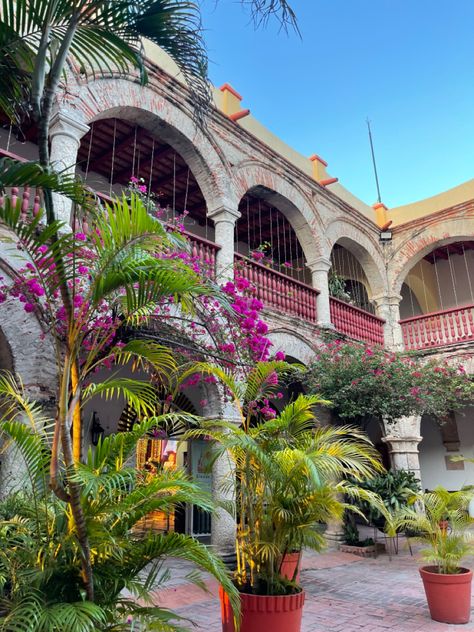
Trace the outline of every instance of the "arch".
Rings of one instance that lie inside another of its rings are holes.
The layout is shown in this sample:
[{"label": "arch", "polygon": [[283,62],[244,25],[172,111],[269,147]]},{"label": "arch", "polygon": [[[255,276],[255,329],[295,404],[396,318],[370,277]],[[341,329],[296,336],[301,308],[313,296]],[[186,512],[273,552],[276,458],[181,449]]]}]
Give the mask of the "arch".
[{"label": "arch", "polygon": [[346,220],[333,220],[326,229],[325,234],[326,247],[327,249],[325,256],[329,259],[334,245],[339,244],[353,254],[360,264],[367,278],[369,286],[371,297],[376,296],[385,292],[387,285],[384,272],[385,265],[379,245],[374,235],[370,234],[354,223]]},{"label": "arch", "polygon": [[153,135],[164,140],[180,154],[189,166],[204,196],[209,212],[222,207],[236,208],[238,203],[230,185],[231,179],[226,160],[217,144],[211,140],[209,135],[197,130],[191,116],[156,90],[125,79],[114,78],[112,79],[99,79],[77,87],[75,98],[75,106],[81,113],[85,122],[90,123],[96,120],[114,117],[131,121],[146,129]]},{"label": "arch", "polygon": [[241,162],[234,171],[235,184],[237,197],[239,201],[246,195],[253,192],[283,213],[295,232],[306,258],[309,263],[321,256],[321,242],[324,229],[321,219],[314,204],[299,187],[282,176],[272,171],[263,163],[255,161]]},{"label": "arch", "polygon": [[[57,373],[53,347],[51,340],[44,332],[36,315],[25,312],[22,303],[13,298],[9,298],[4,303],[0,304],[0,353],[3,357],[0,361],[0,368],[11,370],[20,377],[29,396],[34,399],[46,400],[56,395]],[[4,277],[6,284],[13,282],[15,271],[23,265],[24,261],[19,257],[18,250],[12,251],[12,236],[8,232],[8,241],[0,238],[0,275]]]},{"label": "arch", "polygon": [[0,327],[0,371],[6,371],[13,372],[14,368],[13,357],[10,345],[2,329]]},{"label": "arch", "polygon": [[285,328],[275,328],[268,333],[268,337],[273,344],[272,353],[276,353],[278,351],[282,351],[288,356],[305,365],[311,364],[315,357],[315,350],[307,341],[304,337],[297,334]]},{"label": "arch", "polygon": [[435,248],[445,246],[456,242],[471,241],[474,233],[474,220],[461,217],[435,223],[429,222],[421,229],[417,230],[413,236],[407,229],[397,242],[397,248],[389,265],[391,284],[394,293],[399,294],[403,283],[412,268]]}]

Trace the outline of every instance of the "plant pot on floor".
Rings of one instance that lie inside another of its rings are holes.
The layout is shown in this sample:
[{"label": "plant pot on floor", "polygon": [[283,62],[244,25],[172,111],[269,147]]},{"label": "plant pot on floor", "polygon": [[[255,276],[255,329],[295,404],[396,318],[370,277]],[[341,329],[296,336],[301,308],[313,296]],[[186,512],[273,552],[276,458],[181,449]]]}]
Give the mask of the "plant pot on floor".
[{"label": "plant pot on floor", "polygon": [[300,573],[300,564],[302,556],[301,550],[296,552],[285,553],[282,560],[280,568],[280,575],[291,581],[295,581],[299,585]]},{"label": "plant pot on floor", "polygon": [[[303,591],[291,595],[275,596],[253,595],[241,593],[241,623],[240,632],[300,632],[305,593]],[[222,627],[223,632],[235,632],[233,611],[225,592],[220,587],[219,591],[221,603]]]},{"label": "plant pot on floor", "polygon": [[453,624],[464,624],[470,621],[472,571],[465,568],[460,568],[459,573],[453,574],[443,574],[437,572],[437,567],[433,566],[427,566],[419,569],[423,582],[430,612],[431,618],[436,621]]}]

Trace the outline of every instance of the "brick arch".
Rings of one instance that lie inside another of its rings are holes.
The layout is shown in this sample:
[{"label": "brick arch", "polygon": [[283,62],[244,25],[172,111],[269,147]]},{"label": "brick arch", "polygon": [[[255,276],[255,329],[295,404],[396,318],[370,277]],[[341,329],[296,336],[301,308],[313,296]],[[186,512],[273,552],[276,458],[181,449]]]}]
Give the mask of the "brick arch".
[{"label": "brick arch", "polygon": [[315,358],[315,350],[308,342],[306,338],[284,328],[275,328],[268,333],[268,337],[271,341],[273,345],[272,349],[272,353],[279,351],[283,351],[287,355],[305,365],[310,364]]},{"label": "brick arch", "polygon": [[321,256],[321,238],[323,234],[323,225],[316,207],[302,189],[282,176],[276,173],[263,163],[254,161],[248,161],[240,164],[234,171],[235,192],[239,201],[248,193],[258,187],[264,187],[267,191],[265,199],[285,215],[295,232],[308,262],[312,261]]},{"label": "brick arch", "polygon": [[410,270],[429,253],[436,248],[460,241],[471,241],[474,233],[474,219],[455,218],[450,220],[435,224],[430,222],[420,230],[416,231],[415,236],[407,231],[399,241],[396,251],[389,264],[389,270],[392,290],[395,294],[399,294]]},{"label": "brick arch", "polygon": [[[25,312],[23,305],[18,299],[8,298],[6,302],[0,304],[0,369],[10,370],[20,377],[29,396],[35,399],[44,400],[56,395],[57,375],[53,344],[42,328],[39,321],[35,315]],[[19,255],[17,250],[12,248],[11,242],[12,234],[6,231],[10,241],[0,240],[0,276],[3,276],[7,285],[14,280],[17,269],[24,265],[24,261]],[[1,237],[4,237],[4,229],[1,229]]]},{"label": "brick arch", "polygon": [[325,256],[329,259],[333,248],[336,243],[342,246],[352,253],[359,262],[363,269],[368,281],[371,297],[385,293],[387,284],[385,280],[385,266],[381,251],[376,237],[355,224],[346,220],[335,220],[328,225],[325,232]]},{"label": "brick arch", "polygon": [[115,117],[134,122],[171,145],[183,158],[189,166],[203,194],[209,212],[222,207],[235,208],[237,203],[230,184],[231,178],[225,157],[217,144],[211,139],[210,135],[197,130],[191,115],[149,86],[142,86],[126,79],[115,78],[111,79],[99,79],[77,87],[73,106],[81,113],[84,122],[88,123],[101,119]]}]

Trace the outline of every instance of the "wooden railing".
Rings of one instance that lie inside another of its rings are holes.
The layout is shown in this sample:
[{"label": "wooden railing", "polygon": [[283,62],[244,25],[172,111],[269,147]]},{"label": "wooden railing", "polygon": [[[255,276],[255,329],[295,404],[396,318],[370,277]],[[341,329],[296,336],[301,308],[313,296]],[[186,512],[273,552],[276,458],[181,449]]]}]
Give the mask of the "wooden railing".
[{"label": "wooden railing", "polygon": [[383,330],[384,320],[366,311],[342,301],[334,297],[330,297],[330,308],[331,322],[335,326],[336,330],[352,338],[374,344],[384,345],[384,334]]},{"label": "wooden railing", "polygon": [[266,307],[273,308],[286,313],[297,316],[310,322],[317,322],[316,300],[318,291],[312,287],[249,259],[235,252],[236,274],[248,280],[255,289],[257,298],[263,302]]},{"label": "wooden railing", "polygon": [[417,316],[399,321],[402,328],[404,342],[406,350],[417,350],[455,344],[474,339],[474,304],[463,306]]},{"label": "wooden railing", "polygon": [[[35,189],[28,186],[22,187],[13,187],[6,190],[6,194],[14,205],[16,205],[18,200],[21,199],[21,211],[23,219],[26,219],[28,211],[32,210],[33,214],[37,215],[41,206],[41,193],[39,189]],[[26,159],[4,149],[0,149],[0,159],[5,157],[14,159],[20,162],[26,162]],[[3,204],[3,196],[0,196],[0,204]]]},{"label": "wooden railing", "polygon": [[[191,250],[191,256],[196,257],[204,271],[209,271],[212,277],[215,278],[216,274],[216,257],[217,253],[220,249],[220,246],[209,240],[203,237],[195,235],[188,231],[182,229],[181,233],[188,239]],[[95,192],[100,201],[109,203],[113,203],[113,199],[108,195],[99,192]]]}]

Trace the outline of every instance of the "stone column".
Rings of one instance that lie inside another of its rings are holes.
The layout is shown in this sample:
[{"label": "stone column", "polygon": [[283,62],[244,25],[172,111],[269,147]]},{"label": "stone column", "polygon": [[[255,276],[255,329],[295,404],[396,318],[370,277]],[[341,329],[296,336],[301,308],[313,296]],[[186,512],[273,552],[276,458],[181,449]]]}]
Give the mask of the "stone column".
[{"label": "stone column", "polygon": [[[230,512],[220,507],[211,517],[211,545],[224,561],[232,564],[235,560],[236,519],[235,512]],[[212,471],[212,493],[214,501],[233,505],[235,501],[235,469],[233,461],[227,452],[214,461]],[[237,426],[241,424],[241,416],[235,404],[226,400],[223,386],[218,385],[206,385],[206,403],[203,407],[203,416],[208,420],[225,420]]]},{"label": "stone column", "polygon": [[412,471],[421,482],[421,475],[419,457],[419,444],[423,438],[420,435],[421,417],[417,416],[402,417],[394,424],[388,425],[386,422],[387,434],[382,439],[388,446],[393,469]]},{"label": "stone column", "polygon": [[337,549],[340,543],[344,542],[344,527],[342,519],[328,520],[326,530],[324,534],[328,549]]},{"label": "stone column", "polygon": [[376,306],[376,315],[385,320],[384,331],[385,347],[393,351],[398,351],[404,349],[403,337],[400,322],[400,303],[402,296],[395,294],[393,295],[380,295],[371,297]]},{"label": "stone column", "polygon": [[335,328],[331,322],[329,294],[328,277],[328,273],[332,265],[330,260],[324,257],[319,257],[319,258],[306,264],[312,274],[312,286],[319,291],[317,298],[317,321],[319,326],[327,328]]},{"label": "stone column", "polygon": [[[74,175],[76,169],[77,155],[80,145],[81,138],[88,132],[89,126],[80,121],[76,112],[68,110],[58,109],[52,118],[49,132],[51,144],[50,159],[54,169],[58,172],[69,175]],[[72,202],[67,198],[54,192],[53,199],[55,214],[57,219],[66,222],[71,226],[71,214]]]},{"label": "stone column", "polygon": [[[224,561],[231,564],[235,561],[236,517],[235,512],[220,507],[212,517],[211,536],[211,545]],[[233,506],[235,502],[235,467],[233,461],[228,453],[224,453],[213,462],[212,477],[212,496],[217,503],[223,502]],[[241,418],[237,409],[232,403],[225,402],[219,404],[222,414],[215,417],[240,426]]]},{"label": "stone column", "polygon": [[240,216],[239,210],[224,207],[220,207],[209,212],[208,215],[214,222],[215,228],[215,242],[221,247],[217,253],[216,258],[216,274],[218,282],[224,282],[229,280],[233,280],[234,254],[234,234],[235,224]]}]

